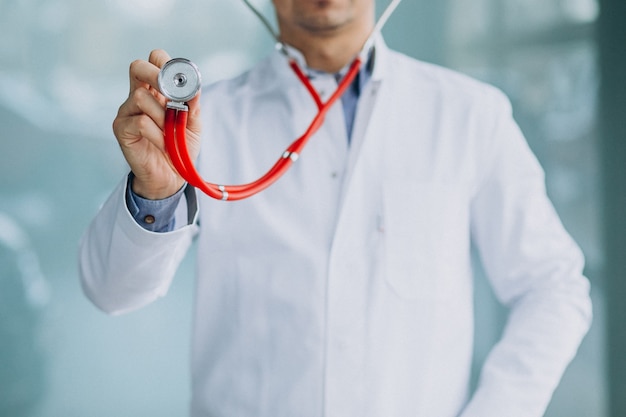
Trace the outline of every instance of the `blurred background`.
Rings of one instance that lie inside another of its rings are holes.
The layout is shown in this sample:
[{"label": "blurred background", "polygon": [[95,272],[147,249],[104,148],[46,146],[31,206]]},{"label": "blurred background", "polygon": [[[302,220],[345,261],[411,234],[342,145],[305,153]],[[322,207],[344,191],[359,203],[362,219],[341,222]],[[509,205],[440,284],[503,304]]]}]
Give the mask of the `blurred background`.
[{"label": "blurred background", "polygon": [[[125,176],[127,168],[110,129],[119,105],[126,97],[128,63],[137,58],[146,58],[151,49],[162,48],[197,62],[207,82],[239,74],[272,50],[273,41],[241,2],[212,0],[0,0],[0,417],[35,417],[186,416],[189,397],[188,365],[194,254],[186,259],[167,297],[142,310],[122,317],[108,317],[94,308],[82,295],[77,276],[76,250],[81,234],[110,191]],[[545,169],[548,191],[564,223],[585,251],[595,307],[595,322],[550,404],[547,417],[626,417],[626,315],[624,311],[626,261],[622,259],[626,248],[626,130],[626,90],[625,3],[620,0],[405,0],[383,31],[388,45],[417,58],[449,67],[499,86],[510,96],[518,122]],[[501,331],[505,316],[482,277],[477,264],[476,370]],[[271,16],[270,1],[260,0],[256,3]],[[380,10],[388,1],[378,0]]]}]

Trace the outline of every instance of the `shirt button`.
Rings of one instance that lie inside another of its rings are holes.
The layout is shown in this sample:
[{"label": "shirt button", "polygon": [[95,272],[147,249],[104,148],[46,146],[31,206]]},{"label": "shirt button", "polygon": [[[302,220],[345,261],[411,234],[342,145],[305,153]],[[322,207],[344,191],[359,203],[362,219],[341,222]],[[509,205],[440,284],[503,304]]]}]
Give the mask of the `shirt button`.
[{"label": "shirt button", "polygon": [[147,224],[154,224],[155,222],[155,217],[152,215],[146,215],[144,218],[144,222]]}]

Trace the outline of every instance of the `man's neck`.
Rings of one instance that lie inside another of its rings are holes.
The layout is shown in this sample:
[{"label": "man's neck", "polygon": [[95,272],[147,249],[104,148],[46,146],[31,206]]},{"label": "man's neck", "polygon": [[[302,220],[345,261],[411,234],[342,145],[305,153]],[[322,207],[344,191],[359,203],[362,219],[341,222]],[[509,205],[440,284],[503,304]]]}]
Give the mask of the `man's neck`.
[{"label": "man's neck", "polygon": [[281,30],[281,40],[287,44],[297,49],[304,55],[308,67],[318,70],[330,73],[337,72],[350,63],[359,53],[373,30],[373,22],[362,22],[358,26],[345,28],[329,33],[313,33],[302,30],[295,30],[289,31]]},{"label": "man's neck", "polygon": [[299,42],[289,42],[289,44],[299,50],[304,56],[308,67],[314,69],[330,73],[335,73],[339,71],[353,60],[361,50],[367,38],[367,36],[362,39],[340,39],[334,38],[330,39],[309,40],[305,43]]}]

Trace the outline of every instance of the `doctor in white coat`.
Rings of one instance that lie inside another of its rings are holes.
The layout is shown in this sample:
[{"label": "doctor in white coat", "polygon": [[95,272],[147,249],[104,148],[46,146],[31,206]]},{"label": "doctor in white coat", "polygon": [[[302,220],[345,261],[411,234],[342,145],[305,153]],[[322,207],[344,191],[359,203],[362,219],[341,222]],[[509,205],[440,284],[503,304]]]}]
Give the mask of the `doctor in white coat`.
[{"label": "doctor in white coat", "polygon": [[[496,89],[444,69],[392,52],[378,36],[369,59],[346,97],[334,106],[292,170],[264,192],[240,202],[220,202],[199,194],[174,172],[163,149],[164,98],[156,91],[158,70],[169,58],[163,50],[131,65],[131,90],[114,123],[114,132],[133,173],[112,193],[82,239],[80,251],[81,282],[88,297],[103,310],[115,315],[137,309],[165,295],[178,266],[194,238],[200,239],[192,348],[192,417],[417,417],[538,417],[543,415],[552,394],[590,324],[591,308],[581,251],[565,231],[545,193],[543,173],[511,116],[509,101]],[[317,108],[280,53],[275,52],[246,74],[208,87],[190,103],[189,140],[202,176],[221,183],[246,183],[261,175],[292,140],[302,134]],[[281,36],[325,98],[337,86],[335,74],[344,70],[374,27],[374,0],[274,0]],[[485,361],[476,392],[468,392],[473,343],[473,285],[469,245],[475,244],[498,299],[511,309],[503,336]]]}]

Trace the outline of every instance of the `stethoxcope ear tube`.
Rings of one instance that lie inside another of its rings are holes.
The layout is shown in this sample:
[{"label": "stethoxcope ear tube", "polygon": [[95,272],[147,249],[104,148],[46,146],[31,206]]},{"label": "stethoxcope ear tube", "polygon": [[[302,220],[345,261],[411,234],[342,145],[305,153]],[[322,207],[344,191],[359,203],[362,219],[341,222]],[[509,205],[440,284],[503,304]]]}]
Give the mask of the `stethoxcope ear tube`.
[{"label": "stethoxcope ear tube", "polygon": [[247,198],[263,190],[280,178],[299,157],[300,153],[308,141],[323,123],[326,114],[331,107],[342,95],[351,84],[359,72],[362,63],[370,52],[376,35],[380,32],[385,23],[401,0],[391,0],[376,24],[362,48],[355,58],[335,91],[328,100],[324,102],[306,75],[300,68],[296,59],[290,56],[288,50],[263,16],[249,1],[243,0],[262,21],[278,42],[279,49],[288,59],[289,65],[311,95],[318,108],[317,112],[306,131],[289,146],[265,175],[253,182],[239,185],[219,185],[204,181],[195,168],[188,152],[186,140],[186,124],[189,110],[185,103],[193,98],[200,89],[200,74],[196,66],[186,59],[177,58],[166,63],[160,71],[158,84],[163,95],[169,99],[165,115],[164,134],[165,150],[168,154],[175,169],[189,184],[199,189],[212,198],[231,201]]}]

